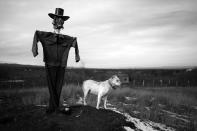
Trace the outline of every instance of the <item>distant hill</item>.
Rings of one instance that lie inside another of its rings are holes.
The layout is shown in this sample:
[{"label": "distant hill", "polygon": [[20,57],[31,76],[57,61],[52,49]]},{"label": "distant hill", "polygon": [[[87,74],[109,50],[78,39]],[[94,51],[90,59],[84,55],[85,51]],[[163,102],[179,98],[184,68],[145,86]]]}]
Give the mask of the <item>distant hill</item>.
[{"label": "distant hill", "polygon": [[[65,82],[68,83],[76,83],[81,84],[84,80],[89,79],[94,79],[100,81],[108,79],[110,77],[115,74],[122,76],[121,74],[125,74],[127,75],[129,80],[129,85],[127,85],[131,87],[142,86],[196,86],[197,84],[197,68],[176,68],[178,69],[172,68],[163,68],[151,69],[153,68],[145,69],[108,69],[86,68],[75,68],[69,67],[66,69],[65,78]],[[13,64],[1,63],[0,66],[0,88],[4,88],[23,87],[25,88],[30,87],[37,87],[46,86],[45,70],[44,66],[27,65]]]}]

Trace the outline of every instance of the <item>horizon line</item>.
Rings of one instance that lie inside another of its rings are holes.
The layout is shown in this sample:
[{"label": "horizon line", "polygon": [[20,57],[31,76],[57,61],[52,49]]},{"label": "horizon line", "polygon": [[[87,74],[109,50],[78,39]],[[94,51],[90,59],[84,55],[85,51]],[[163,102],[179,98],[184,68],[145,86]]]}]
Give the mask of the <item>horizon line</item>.
[{"label": "horizon line", "polygon": [[[184,65],[186,66],[165,66],[149,67],[115,67],[117,68],[111,67],[112,68],[108,67],[103,68],[91,67],[82,67],[82,66],[80,67],[68,66],[65,68],[72,69],[183,69],[194,68],[192,69],[197,68],[197,64],[196,66],[186,65],[188,66]],[[26,64],[14,63],[0,62],[0,64],[10,64],[10,65],[12,64],[28,66],[43,66],[44,68],[44,65],[38,65]]]}]

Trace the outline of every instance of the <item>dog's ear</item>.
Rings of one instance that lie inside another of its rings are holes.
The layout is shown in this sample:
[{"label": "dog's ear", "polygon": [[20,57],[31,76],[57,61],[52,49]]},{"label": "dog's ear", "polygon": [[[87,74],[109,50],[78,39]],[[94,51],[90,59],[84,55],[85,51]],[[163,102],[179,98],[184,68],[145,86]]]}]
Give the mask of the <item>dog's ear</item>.
[{"label": "dog's ear", "polygon": [[117,77],[117,75],[114,75],[110,78],[113,79]]}]

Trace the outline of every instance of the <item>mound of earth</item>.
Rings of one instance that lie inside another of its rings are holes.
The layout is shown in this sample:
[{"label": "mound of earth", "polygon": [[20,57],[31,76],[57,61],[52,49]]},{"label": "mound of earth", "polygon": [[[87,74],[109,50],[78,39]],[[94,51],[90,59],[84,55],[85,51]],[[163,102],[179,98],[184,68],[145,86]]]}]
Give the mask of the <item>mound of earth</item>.
[{"label": "mound of earth", "polygon": [[3,107],[0,110],[0,130],[2,131],[6,130],[7,131],[14,131],[12,130],[19,131],[17,130],[23,131],[21,130],[28,131],[33,131],[37,130],[42,131],[125,131],[124,126],[130,127],[131,129],[135,129],[135,125],[131,122],[127,122],[125,116],[110,110],[101,109],[97,110],[96,108],[88,106],[77,105],[73,106],[70,107],[71,111],[70,114],[64,114],[59,112],[59,113],[46,114],[46,109],[45,107],[35,106],[19,106],[19,104],[16,108],[16,106],[7,108]]}]

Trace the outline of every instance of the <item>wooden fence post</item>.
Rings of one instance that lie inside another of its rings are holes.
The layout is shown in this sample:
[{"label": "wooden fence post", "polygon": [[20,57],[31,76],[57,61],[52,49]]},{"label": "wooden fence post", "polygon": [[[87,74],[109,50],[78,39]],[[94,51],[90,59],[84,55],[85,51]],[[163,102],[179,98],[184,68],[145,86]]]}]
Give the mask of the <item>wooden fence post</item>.
[{"label": "wooden fence post", "polygon": [[162,86],[163,82],[163,80],[160,80],[160,86]]},{"label": "wooden fence post", "polygon": [[144,79],[142,83],[142,84],[144,88],[145,83]]}]

